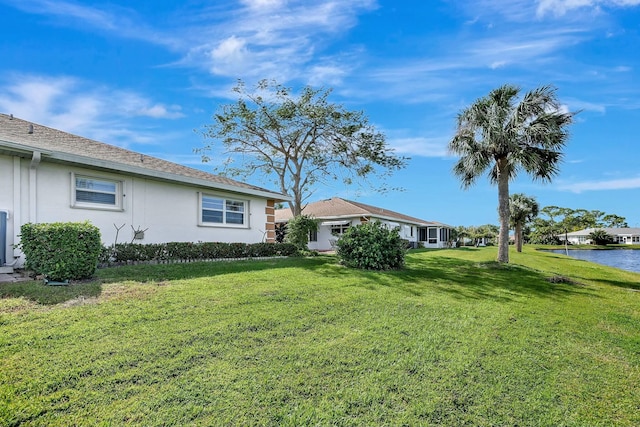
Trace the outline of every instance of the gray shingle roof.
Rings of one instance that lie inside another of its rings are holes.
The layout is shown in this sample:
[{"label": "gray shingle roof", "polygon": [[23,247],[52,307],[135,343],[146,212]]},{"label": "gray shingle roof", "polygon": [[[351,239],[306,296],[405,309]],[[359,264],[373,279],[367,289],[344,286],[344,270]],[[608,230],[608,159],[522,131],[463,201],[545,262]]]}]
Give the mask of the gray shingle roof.
[{"label": "gray shingle roof", "polygon": [[72,134],[30,122],[5,114],[0,114],[0,152],[16,154],[24,148],[42,152],[43,159],[72,163],[155,177],[161,179],[250,194],[260,195],[288,201],[288,197],[273,191],[157,158]]},{"label": "gray shingle roof", "polygon": [[[451,227],[449,225],[431,221],[427,221],[399,213],[394,211],[336,197],[329,199],[315,202],[307,204],[303,209],[303,214],[319,219],[341,218],[361,216],[372,216],[377,218],[395,220],[425,226],[436,226]],[[288,208],[276,210],[275,214],[276,218],[276,222],[283,222],[289,220],[292,216],[292,211]]]}]

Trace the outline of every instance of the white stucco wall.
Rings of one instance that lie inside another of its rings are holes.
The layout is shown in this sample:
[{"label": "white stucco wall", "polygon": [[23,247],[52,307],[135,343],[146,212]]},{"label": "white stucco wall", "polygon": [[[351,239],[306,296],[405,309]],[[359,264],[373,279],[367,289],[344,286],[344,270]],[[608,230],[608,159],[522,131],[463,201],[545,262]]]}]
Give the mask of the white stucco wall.
[{"label": "white stucco wall", "polygon": [[[20,226],[25,223],[32,222],[44,223],[48,222],[89,221],[100,229],[104,244],[113,244],[116,234],[116,226],[124,226],[118,234],[118,242],[130,242],[133,236],[133,229],[146,230],[143,240],[134,240],[138,243],[159,243],[173,241],[209,241],[254,243],[263,241],[265,237],[266,210],[267,200],[259,197],[223,192],[176,183],[163,182],[141,177],[129,176],[111,172],[96,171],[80,167],[43,161],[35,169],[30,168],[30,160],[0,154],[0,210],[9,211],[7,238],[7,254],[19,255],[19,251],[13,251],[13,244],[18,243]],[[123,182],[123,196],[122,211],[72,207],[72,173]],[[199,192],[247,202],[248,221],[246,226],[207,226],[197,225],[200,215]]]}]

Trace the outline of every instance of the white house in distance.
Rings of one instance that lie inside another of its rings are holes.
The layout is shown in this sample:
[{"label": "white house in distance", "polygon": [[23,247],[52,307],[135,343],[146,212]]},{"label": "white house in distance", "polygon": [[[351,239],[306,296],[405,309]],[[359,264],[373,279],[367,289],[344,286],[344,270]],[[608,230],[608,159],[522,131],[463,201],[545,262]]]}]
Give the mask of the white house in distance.
[{"label": "white house in distance", "polygon": [[20,227],[26,223],[75,222],[88,220],[99,228],[105,245],[113,243],[116,237],[117,227],[122,227],[118,235],[118,242],[151,243],[201,241],[255,243],[275,241],[274,207],[276,203],[289,200],[288,196],[167,161],[18,119],[10,115],[0,114],[0,269],[6,264],[18,266],[22,265],[21,252],[13,246],[19,242]]},{"label": "white house in distance", "polygon": [[[348,227],[371,221],[378,220],[389,227],[399,227],[401,238],[405,239],[415,245],[419,242],[428,248],[442,248],[448,245],[452,227],[442,223],[426,221],[385,209],[335,197],[330,199],[307,204],[303,209],[302,213],[319,221],[318,231],[310,236],[309,249],[323,251],[332,250],[335,242],[341,234],[345,232]],[[276,223],[285,223],[292,218],[292,212],[290,208],[276,209]]]},{"label": "white house in distance", "polygon": [[[567,233],[567,241],[572,244],[591,244],[592,242],[589,236],[591,233],[597,230],[603,230],[614,238],[614,242],[620,244],[631,244],[635,245],[640,244],[640,228],[589,228],[573,232]],[[564,242],[565,238],[565,234],[562,234],[557,237]]]}]

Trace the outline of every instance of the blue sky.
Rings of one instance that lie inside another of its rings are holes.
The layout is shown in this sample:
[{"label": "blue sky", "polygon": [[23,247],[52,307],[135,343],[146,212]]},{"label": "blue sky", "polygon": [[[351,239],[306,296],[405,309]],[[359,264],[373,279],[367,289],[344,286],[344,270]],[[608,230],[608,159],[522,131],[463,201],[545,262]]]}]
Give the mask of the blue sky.
[{"label": "blue sky", "polygon": [[[625,216],[630,226],[640,226],[640,0],[454,0],[432,1],[361,0],[123,1],[0,0],[0,112],[209,171],[214,165],[203,165],[193,150],[204,143],[199,132],[219,106],[234,100],[230,89],[240,77],[250,85],[263,78],[273,78],[295,89],[307,84],[333,88],[331,100],[365,112],[399,154],[412,157],[407,168],[395,174],[389,183],[406,191],[381,195],[366,188],[318,187],[312,199],[341,196],[422,218],[457,225],[497,224],[497,190],[482,177],[474,187],[464,191],[450,171],[455,159],[447,154],[446,146],[453,133],[458,111],[505,82],[517,85],[526,91],[547,83],[557,86],[559,100],[571,111],[579,111],[559,174],[551,184],[538,183],[523,174],[511,184],[511,191],[535,196],[540,204],[599,210]],[[251,183],[276,190],[270,182],[248,179]]]}]

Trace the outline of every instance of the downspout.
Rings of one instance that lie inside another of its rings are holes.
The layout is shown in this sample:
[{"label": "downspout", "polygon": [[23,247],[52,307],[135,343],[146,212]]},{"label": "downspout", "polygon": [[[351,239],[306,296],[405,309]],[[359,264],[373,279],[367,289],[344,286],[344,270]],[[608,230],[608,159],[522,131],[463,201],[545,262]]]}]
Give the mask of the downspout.
[{"label": "downspout", "polygon": [[21,158],[17,156],[13,156],[13,213],[12,217],[13,233],[13,255],[16,260],[21,256],[21,252],[15,245],[20,241],[20,228],[22,224],[22,199],[21,195],[22,181]]},{"label": "downspout", "polygon": [[37,169],[41,161],[41,152],[37,151],[33,151],[32,157],[30,165],[29,176],[29,222],[36,223],[37,221]]}]

